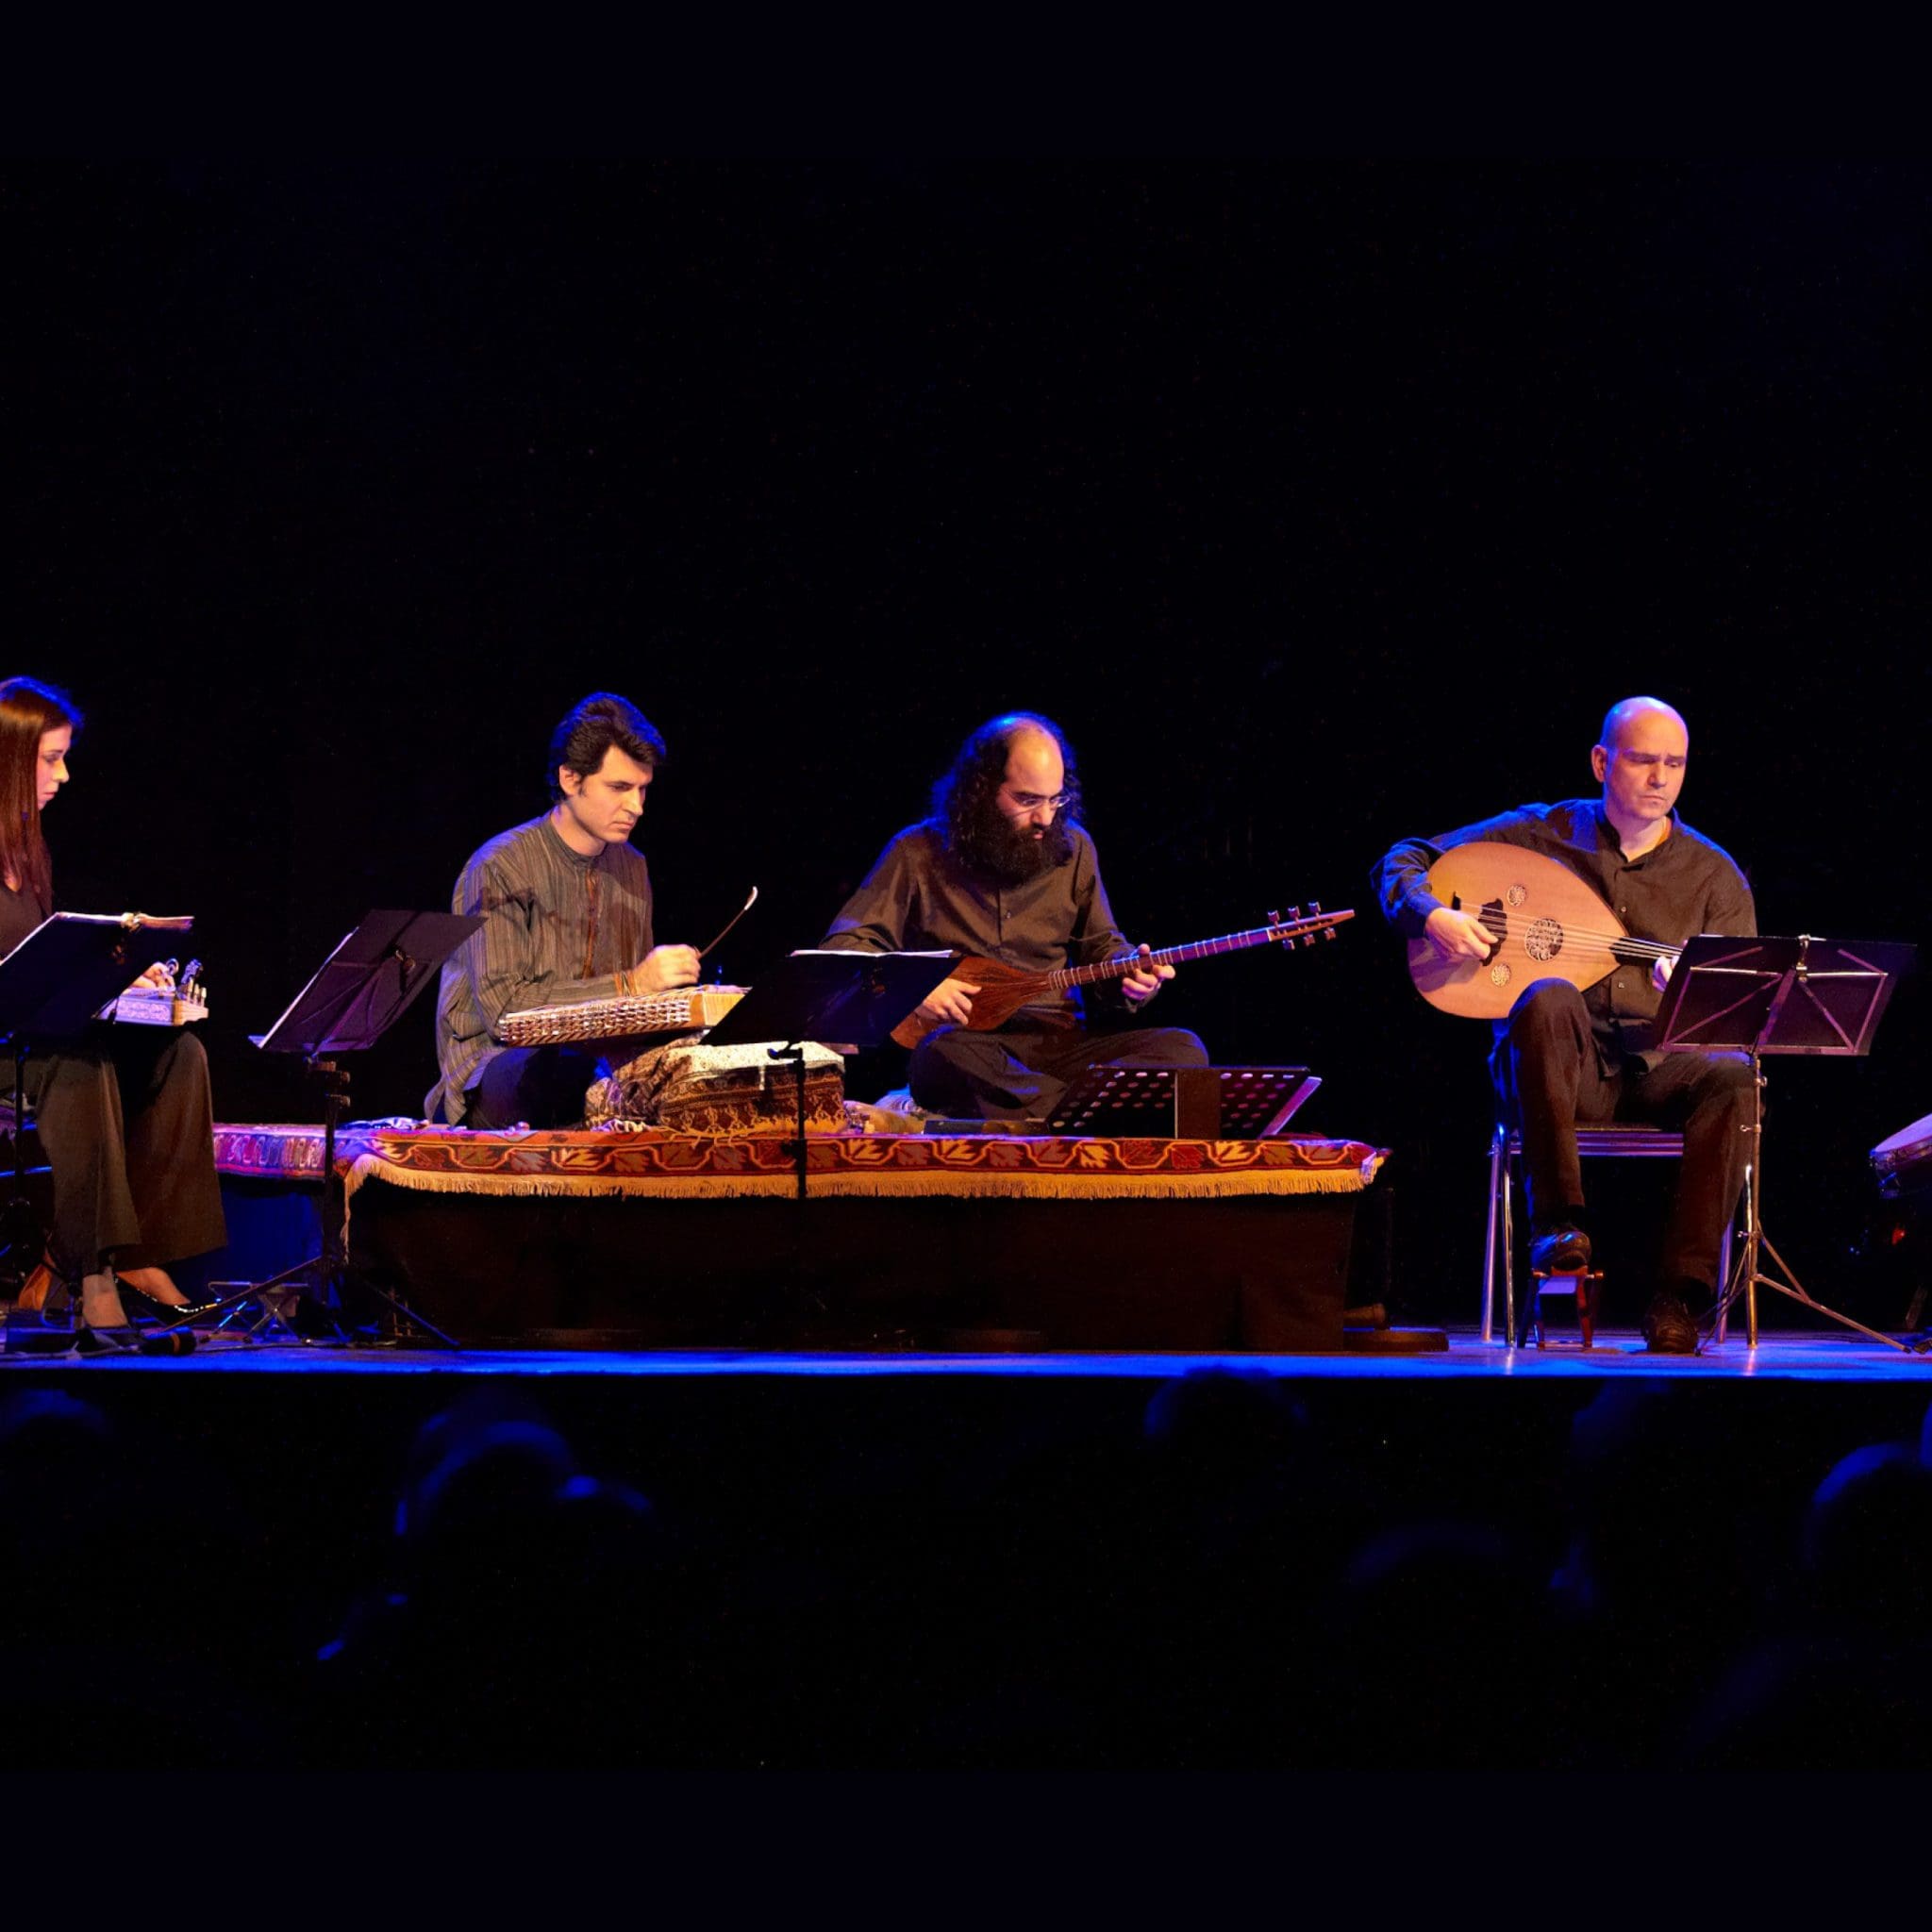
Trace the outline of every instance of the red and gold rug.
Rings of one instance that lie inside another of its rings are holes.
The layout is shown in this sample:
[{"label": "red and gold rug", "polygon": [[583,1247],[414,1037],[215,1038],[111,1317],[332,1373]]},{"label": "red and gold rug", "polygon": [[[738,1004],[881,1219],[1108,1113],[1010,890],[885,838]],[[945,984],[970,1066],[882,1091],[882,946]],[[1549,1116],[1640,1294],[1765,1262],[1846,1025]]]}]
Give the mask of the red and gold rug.
[{"label": "red and gold rug", "polygon": [[[1388,1153],[1360,1141],[1298,1138],[1223,1141],[1043,1138],[813,1135],[808,1141],[808,1192],[822,1197],[950,1195],[961,1197],[1103,1200],[1358,1192],[1370,1185]],[[706,1199],[786,1195],[796,1188],[794,1164],[783,1140],[646,1132],[616,1134],[599,1131],[497,1133],[377,1127],[338,1134],[338,1167],[351,1194],[370,1179],[427,1192]],[[313,1180],[322,1173],[322,1133],[309,1125],[226,1126],[216,1128],[217,1167],[224,1174]]]}]

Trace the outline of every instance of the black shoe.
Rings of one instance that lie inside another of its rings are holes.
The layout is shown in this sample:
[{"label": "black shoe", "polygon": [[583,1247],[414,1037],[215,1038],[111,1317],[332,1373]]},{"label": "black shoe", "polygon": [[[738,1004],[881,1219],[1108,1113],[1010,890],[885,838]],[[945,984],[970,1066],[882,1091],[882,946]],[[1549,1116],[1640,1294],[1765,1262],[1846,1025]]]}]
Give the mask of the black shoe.
[{"label": "black shoe", "polygon": [[1683,1300],[1672,1293],[1660,1291],[1653,1297],[1641,1324],[1641,1333],[1649,1352],[1671,1355],[1696,1355],[1700,1339],[1697,1324]]},{"label": "black shoe", "polygon": [[189,1329],[146,1335],[131,1324],[125,1326],[94,1327],[82,1321],[75,1324],[70,1345],[82,1356],[107,1356],[179,1357],[195,1353],[196,1338]]},{"label": "black shoe", "polygon": [[1589,1269],[1591,1254],[1591,1241],[1586,1232],[1573,1224],[1565,1224],[1552,1227],[1533,1240],[1530,1252],[1531,1273],[1556,1274],[1576,1274]]},{"label": "black shoe", "polygon": [[131,1322],[151,1323],[166,1326],[192,1323],[204,1319],[219,1305],[217,1301],[191,1302],[179,1304],[163,1303],[117,1274],[116,1284],[124,1307]]}]

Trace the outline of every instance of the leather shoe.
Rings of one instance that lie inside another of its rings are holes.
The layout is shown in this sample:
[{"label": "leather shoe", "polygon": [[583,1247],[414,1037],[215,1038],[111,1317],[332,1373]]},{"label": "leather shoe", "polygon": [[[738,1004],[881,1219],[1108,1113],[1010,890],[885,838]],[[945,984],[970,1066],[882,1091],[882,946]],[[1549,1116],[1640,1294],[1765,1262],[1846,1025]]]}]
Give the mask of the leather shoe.
[{"label": "leather shoe", "polygon": [[1641,1332],[1649,1352],[1672,1355],[1695,1355],[1699,1346],[1699,1329],[1685,1303],[1675,1295],[1660,1291],[1652,1298],[1641,1325]]},{"label": "leather shoe", "polygon": [[199,1320],[208,1315],[218,1304],[213,1300],[177,1304],[163,1303],[117,1274],[116,1284],[125,1309],[132,1322],[154,1323],[166,1326]]},{"label": "leather shoe", "polygon": [[1554,1274],[1580,1273],[1589,1269],[1591,1253],[1591,1241],[1586,1232],[1575,1225],[1567,1224],[1553,1227],[1533,1239],[1530,1258],[1532,1272]]},{"label": "leather shoe", "polygon": [[145,1334],[133,1325],[95,1328],[83,1321],[75,1324],[70,1346],[81,1356],[96,1357],[116,1355],[150,1357],[179,1357],[194,1353],[197,1341],[192,1330],[184,1329],[168,1333]]}]

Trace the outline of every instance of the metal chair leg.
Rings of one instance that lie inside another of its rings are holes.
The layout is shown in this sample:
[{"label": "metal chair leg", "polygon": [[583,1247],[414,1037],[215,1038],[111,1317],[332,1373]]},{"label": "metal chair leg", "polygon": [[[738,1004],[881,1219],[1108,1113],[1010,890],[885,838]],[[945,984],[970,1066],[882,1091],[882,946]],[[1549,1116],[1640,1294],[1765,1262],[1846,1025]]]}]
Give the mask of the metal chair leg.
[{"label": "metal chair leg", "polygon": [[1483,1283],[1481,1339],[1486,1344],[1491,1341],[1496,1252],[1499,1218],[1507,1216],[1507,1129],[1499,1125],[1492,1138],[1490,1159],[1490,1186]]},{"label": "metal chair leg", "polygon": [[1508,1150],[1507,1130],[1504,1129],[1503,1166],[1501,1191],[1501,1234],[1505,1295],[1506,1335],[1513,1347],[1516,1341],[1516,1324],[1513,1266],[1514,1255],[1512,1177],[1512,1165]]}]

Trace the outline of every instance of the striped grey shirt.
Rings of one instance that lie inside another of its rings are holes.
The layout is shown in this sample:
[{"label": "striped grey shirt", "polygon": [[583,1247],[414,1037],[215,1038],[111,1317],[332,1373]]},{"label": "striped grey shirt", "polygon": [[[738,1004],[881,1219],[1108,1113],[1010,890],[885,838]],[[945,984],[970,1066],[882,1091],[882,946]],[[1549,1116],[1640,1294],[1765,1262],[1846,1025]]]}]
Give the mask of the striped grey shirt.
[{"label": "striped grey shirt", "polygon": [[441,1078],[425,1102],[425,1118],[461,1122],[467,1093],[490,1060],[504,1050],[493,1039],[494,1024],[508,1010],[614,996],[620,990],[614,974],[639,965],[653,947],[653,903],[648,870],[643,856],[627,844],[608,843],[593,860],[570,849],[544,816],[492,839],[470,858],[454,889],[452,911],[483,916],[486,924],[443,965],[435,1023]]}]

